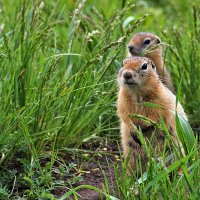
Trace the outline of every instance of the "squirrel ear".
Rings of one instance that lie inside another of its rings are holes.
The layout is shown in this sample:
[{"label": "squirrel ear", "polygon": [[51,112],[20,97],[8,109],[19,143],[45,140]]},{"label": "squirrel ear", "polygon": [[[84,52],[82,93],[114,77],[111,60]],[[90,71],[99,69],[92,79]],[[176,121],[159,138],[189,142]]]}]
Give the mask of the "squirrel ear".
[{"label": "squirrel ear", "polygon": [[157,45],[158,44],[162,42],[161,41],[158,37],[156,40]]},{"label": "squirrel ear", "polygon": [[151,65],[152,63],[152,68],[155,69],[156,67],[154,63],[153,62],[152,60]]}]

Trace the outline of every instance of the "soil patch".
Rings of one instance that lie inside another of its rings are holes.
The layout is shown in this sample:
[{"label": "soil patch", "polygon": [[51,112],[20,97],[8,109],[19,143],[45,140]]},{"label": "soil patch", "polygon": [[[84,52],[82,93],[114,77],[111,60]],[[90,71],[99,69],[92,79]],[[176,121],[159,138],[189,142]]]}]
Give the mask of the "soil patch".
[{"label": "soil patch", "polygon": [[[119,152],[118,145],[115,143],[107,145],[108,144],[98,143],[88,143],[82,148],[87,149],[89,149],[94,152],[95,150],[95,154],[93,153],[86,153],[85,155],[87,159],[88,160],[84,160],[80,161],[81,163],[81,169],[82,173],[81,174],[82,180],[77,182],[73,184],[73,188],[83,185],[90,185],[100,189],[102,191],[103,191],[103,187],[106,187],[106,181],[107,183],[108,188],[109,186],[110,195],[116,196],[116,192],[117,188],[116,184],[115,177],[114,163],[119,163]],[[80,200],[96,200],[105,199],[105,197],[101,195],[97,191],[83,188],[76,191],[77,192],[76,194]],[[64,194],[68,191],[70,191],[68,189],[64,191],[63,189],[61,190],[57,190],[52,193],[56,194],[57,196],[61,196]],[[75,199],[73,195],[68,199]],[[74,159],[74,162],[77,162],[77,159]]]}]

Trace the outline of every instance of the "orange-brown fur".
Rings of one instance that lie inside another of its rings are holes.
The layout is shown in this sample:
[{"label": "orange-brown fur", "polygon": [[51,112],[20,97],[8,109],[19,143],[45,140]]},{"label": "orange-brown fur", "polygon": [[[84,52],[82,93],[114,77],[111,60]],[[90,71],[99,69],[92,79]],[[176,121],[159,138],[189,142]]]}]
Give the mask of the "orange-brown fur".
[{"label": "orange-brown fur", "polygon": [[[160,122],[160,117],[162,117],[170,133],[173,140],[177,145],[181,145],[181,144],[176,135],[175,117],[174,113],[176,106],[176,98],[172,92],[161,82],[157,73],[155,66],[152,61],[147,58],[143,57],[131,57],[124,60],[123,66],[118,73],[118,77],[117,77],[119,88],[117,107],[118,115],[121,120],[121,136],[123,152],[126,159],[131,150],[131,155],[130,164],[132,169],[135,170],[136,168],[136,161],[139,155],[141,156],[141,160],[145,163],[148,159],[143,148],[139,144],[136,140],[135,142],[133,135],[136,135],[136,126],[149,126],[141,120],[134,118],[130,118],[128,114],[133,114],[142,115],[149,118],[154,121],[158,123]],[[155,144],[158,151],[161,147],[161,151],[164,143],[164,135],[160,129],[157,133]],[[181,116],[187,120],[187,117],[181,105],[178,102],[177,111]],[[153,108],[147,107],[142,104],[144,102],[148,102],[159,105],[165,109],[157,108]],[[150,130],[145,133],[143,133],[144,137],[149,141],[151,138],[153,132],[154,131]],[[147,70],[142,70],[141,67],[147,62]],[[129,75],[128,79],[124,78]]]},{"label": "orange-brown fur", "polygon": [[[137,33],[132,37],[128,46],[129,48],[129,53],[133,56],[143,56],[148,58],[153,61],[156,66],[158,75],[164,80],[162,81],[173,93],[174,91],[174,89],[173,84],[171,80],[170,74],[164,64],[164,62],[162,54],[162,44],[160,38],[154,34],[145,32],[141,32]],[[149,39],[150,41],[150,43],[148,44],[144,44],[145,39],[146,40]]]}]

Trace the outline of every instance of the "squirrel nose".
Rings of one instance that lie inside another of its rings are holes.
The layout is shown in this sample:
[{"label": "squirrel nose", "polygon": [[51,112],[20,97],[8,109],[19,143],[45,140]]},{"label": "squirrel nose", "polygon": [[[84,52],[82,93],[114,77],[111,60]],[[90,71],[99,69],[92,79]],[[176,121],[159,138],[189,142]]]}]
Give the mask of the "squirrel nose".
[{"label": "squirrel nose", "polygon": [[133,45],[129,45],[128,48],[130,52],[134,50],[134,46]]},{"label": "squirrel nose", "polygon": [[124,78],[126,79],[130,79],[132,76],[133,75],[129,72],[125,72],[123,75]]}]

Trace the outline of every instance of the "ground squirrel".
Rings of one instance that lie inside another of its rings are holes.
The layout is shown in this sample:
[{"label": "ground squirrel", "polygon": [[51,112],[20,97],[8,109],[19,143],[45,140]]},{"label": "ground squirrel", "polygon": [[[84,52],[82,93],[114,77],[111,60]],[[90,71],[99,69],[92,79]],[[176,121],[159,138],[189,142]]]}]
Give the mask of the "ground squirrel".
[{"label": "ground squirrel", "polygon": [[139,32],[134,35],[128,45],[128,49],[129,53],[133,56],[143,56],[148,58],[152,60],[156,66],[157,72],[158,74],[161,78],[163,83],[174,93],[174,88],[171,79],[170,74],[164,64],[164,62],[162,54],[162,44],[160,38],[156,35],[151,33],[143,32]]},{"label": "ground squirrel", "polygon": [[[173,140],[177,145],[181,145],[176,134],[175,117],[176,98],[174,94],[161,82],[159,77],[156,71],[156,67],[153,62],[149,59],[145,57],[133,57],[135,56],[126,58],[123,62],[123,67],[119,71],[117,76],[117,80],[119,87],[118,99],[117,104],[117,109],[118,115],[121,121],[121,136],[123,152],[126,159],[128,155],[131,151],[130,167],[134,170],[136,169],[136,160],[140,155],[142,163],[146,163],[148,159],[139,139],[138,139],[135,128],[140,126],[142,130],[144,136],[147,141],[151,138],[154,131],[154,127],[146,124],[141,120],[134,118],[130,118],[128,114],[135,114],[144,116],[158,123],[159,123],[161,115],[167,127]],[[165,135],[160,129],[157,133],[155,143],[155,147],[159,151],[161,151],[164,143]],[[180,103],[178,103],[177,112],[187,121],[187,117]],[[159,108],[151,108],[143,105],[144,102],[148,102],[159,105],[163,109]],[[183,148],[182,150],[183,154],[184,154]]]}]

